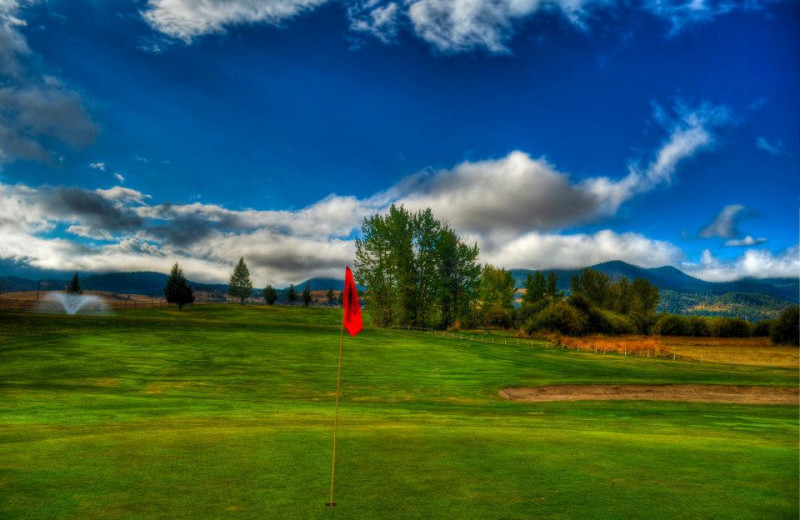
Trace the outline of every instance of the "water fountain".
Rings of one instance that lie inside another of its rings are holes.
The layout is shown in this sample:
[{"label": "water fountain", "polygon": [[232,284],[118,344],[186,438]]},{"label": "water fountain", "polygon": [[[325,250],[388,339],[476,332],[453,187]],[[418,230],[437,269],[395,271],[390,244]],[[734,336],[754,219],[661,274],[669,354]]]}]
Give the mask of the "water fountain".
[{"label": "water fountain", "polygon": [[79,313],[102,314],[106,314],[109,309],[105,302],[100,297],[93,295],[89,295],[62,293],[51,292],[45,298],[43,302],[48,305],[40,305],[40,310],[53,311],[62,311],[69,315],[73,315]]}]

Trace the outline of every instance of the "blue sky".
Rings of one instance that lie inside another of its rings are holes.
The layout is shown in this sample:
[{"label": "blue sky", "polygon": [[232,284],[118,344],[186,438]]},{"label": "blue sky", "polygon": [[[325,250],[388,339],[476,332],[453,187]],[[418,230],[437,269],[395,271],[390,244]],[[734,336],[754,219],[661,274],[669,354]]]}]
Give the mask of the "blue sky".
[{"label": "blue sky", "polygon": [[337,275],[350,260],[361,218],[397,202],[414,209],[428,206],[481,246],[481,260],[510,268],[576,267],[617,258],[648,267],[669,264],[708,280],[798,275],[798,201],[800,182],[800,4],[793,2],[625,2],[582,0],[411,0],[405,1],[241,0],[194,2],[188,0],[4,2],[0,2],[0,161],[0,229],[6,238],[0,248],[0,265],[83,271],[165,269],[180,260],[190,278],[222,282],[239,256],[244,255],[260,284],[296,282],[313,275]]}]

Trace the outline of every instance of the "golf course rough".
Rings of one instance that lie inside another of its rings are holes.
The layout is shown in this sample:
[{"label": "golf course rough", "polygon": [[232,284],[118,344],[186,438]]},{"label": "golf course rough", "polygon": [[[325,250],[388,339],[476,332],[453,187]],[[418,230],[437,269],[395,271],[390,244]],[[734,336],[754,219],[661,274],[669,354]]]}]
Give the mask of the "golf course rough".
[{"label": "golf course rough", "polygon": [[798,406],[642,400],[515,402],[498,395],[502,389],[564,385],[726,385],[797,390],[798,371],[586,354],[549,348],[459,341],[413,332],[367,328],[356,338],[345,338],[335,508],[327,508],[340,309],[207,305],[119,312],[109,316],[63,316],[0,312],[0,519],[353,518],[563,519],[798,518]]}]

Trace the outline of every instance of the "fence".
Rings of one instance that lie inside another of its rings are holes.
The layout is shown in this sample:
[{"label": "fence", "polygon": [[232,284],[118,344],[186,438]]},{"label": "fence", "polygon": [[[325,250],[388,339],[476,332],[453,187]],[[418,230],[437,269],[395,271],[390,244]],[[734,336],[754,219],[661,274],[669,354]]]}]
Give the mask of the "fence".
[{"label": "fence", "polygon": [[[0,298],[0,309],[9,310],[48,312],[62,312],[62,307],[60,303],[44,299]],[[134,309],[141,309],[163,307],[171,305],[162,299],[139,300],[131,299],[102,299],[103,304],[109,309],[113,310]]]},{"label": "fence", "polygon": [[[760,361],[754,363],[745,352],[720,355],[713,346],[701,351],[696,357],[683,356],[653,338],[636,348],[628,347],[612,348],[571,342],[569,338],[562,338],[557,335],[546,338],[523,338],[505,335],[479,334],[456,332],[406,326],[393,326],[391,329],[423,332],[441,338],[485,344],[508,345],[529,348],[550,348],[566,352],[572,351],[604,356],[613,356],[619,358],[635,357],[659,360],[667,360],[739,366],[760,366],[772,368],[799,368],[795,353],[788,360],[783,356],[766,354]],[[786,351],[796,352],[797,348]]]}]

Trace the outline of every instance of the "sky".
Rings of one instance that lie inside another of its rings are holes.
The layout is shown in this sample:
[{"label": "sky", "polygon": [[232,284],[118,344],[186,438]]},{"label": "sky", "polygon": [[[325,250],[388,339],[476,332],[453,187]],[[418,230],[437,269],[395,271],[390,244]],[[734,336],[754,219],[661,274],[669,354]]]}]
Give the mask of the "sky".
[{"label": "sky", "polygon": [[647,267],[671,265],[707,281],[800,276],[799,221],[800,157],[800,2],[755,0],[548,0],[0,0],[0,275],[19,272],[151,270],[165,272],[177,261],[191,280],[223,283],[243,255],[256,285],[296,283],[313,276],[338,277],[352,261],[362,219],[398,203],[413,210],[428,208],[480,248],[480,261],[508,268],[575,268],[616,259]]}]

